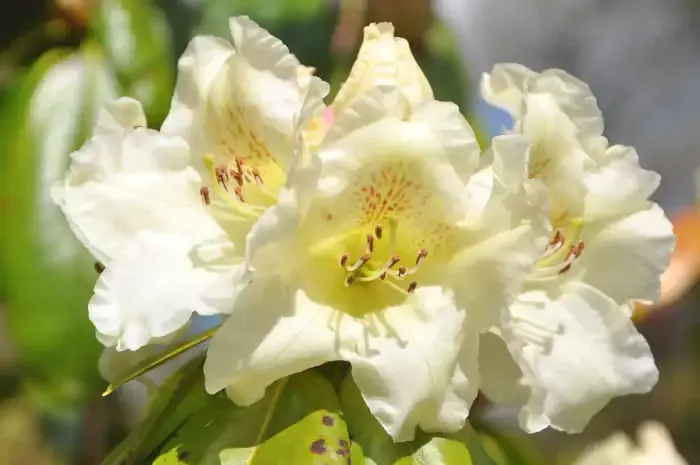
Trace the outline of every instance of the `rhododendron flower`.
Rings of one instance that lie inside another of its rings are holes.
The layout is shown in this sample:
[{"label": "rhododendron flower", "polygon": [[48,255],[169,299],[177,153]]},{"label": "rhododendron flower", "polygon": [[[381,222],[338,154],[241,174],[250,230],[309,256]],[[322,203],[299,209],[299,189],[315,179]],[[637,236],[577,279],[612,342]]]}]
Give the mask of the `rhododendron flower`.
[{"label": "rhododendron flower", "polygon": [[519,136],[505,136],[494,141],[495,169],[477,174],[479,151],[473,132],[454,104],[429,101],[406,118],[399,88],[380,86],[372,89],[339,115],[312,158],[304,174],[294,178],[280,194],[278,203],[264,213],[249,235],[245,259],[253,282],[240,295],[228,320],[213,337],[204,369],[209,393],[225,389],[232,400],[245,405],[258,401],[273,381],[331,360],[346,360],[370,410],[397,442],[411,439],[417,426],[429,431],[456,431],[462,427],[478,388],[477,347],[482,315],[509,305],[538,254],[533,227],[543,207],[533,205],[524,191],[528,145]]},{"label": "rhododendron flower", "polygon": [[[658,374],[650,349],[630,319],[635,301],[652,301],[658,298],[661,274],[666,269],[674,243],[672,228],[662,210],[648,199],[659,184],[659,175],[640,168],[634,148],[616,145],[611,147],[602,135],[603,121],[595,100],[586,84],[559,70],[549,70],[539,74],[519,65],[498,65],[482,81],[482,91],[486,100],[509,111],[515,120],[515,131],[529,140],[532,146],[528,169],[529,177],[542,182],[548,190],[551,209],[549,238],[542,238],[542,254],[527,279],[524,290],[493,331],[503,339],[520,370],[520,382],[488,383],[502,387],[497,397],[509,397],[525,401],[520,418],[522,427],[531,433],[549,426],[571,432],[581,431],[591,418],[615,396],[649,391],[657,382]],[[488,361],[490,354],[484,353],[484,374],[498,376],[510,371],[502,368],[508,361]]]}]

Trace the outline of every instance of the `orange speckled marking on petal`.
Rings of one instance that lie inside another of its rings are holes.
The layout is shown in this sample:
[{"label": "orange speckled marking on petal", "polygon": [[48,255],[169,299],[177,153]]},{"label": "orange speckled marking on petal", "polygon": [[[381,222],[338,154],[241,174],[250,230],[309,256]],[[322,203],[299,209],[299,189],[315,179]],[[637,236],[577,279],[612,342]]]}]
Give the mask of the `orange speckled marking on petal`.
[{"label": "orange speckled marking on petal", "polygon": [[359,183],[358,187],[354,193],[354,197],[361,206],[361,215],[357,221],[359,225],[381,223],[387,220],[389,216],[400,217],[410,217],[417,214],[419,209],[425,206],[430,196],[430,190],[417,180],[417,176],[409,176],[406,171],[408,167],[402,162],[385,164],[375,171],[371,172],[364,180]]}]

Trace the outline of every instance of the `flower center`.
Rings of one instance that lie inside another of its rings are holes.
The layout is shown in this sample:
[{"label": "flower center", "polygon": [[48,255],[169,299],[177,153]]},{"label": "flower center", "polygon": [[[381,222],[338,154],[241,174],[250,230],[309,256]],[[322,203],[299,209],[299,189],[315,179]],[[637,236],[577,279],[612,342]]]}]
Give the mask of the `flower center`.
[{"label": "flower center", "polygon": [[[408,276],[417,273],[427,257],[429,251],[425,248],[420,248],[416,255],[414,264],[410,267],[398,264],[403,260],[397,252],[397,244],[398,222],[391,216],[388,220],[388,233],[385,239],[384,227],[380,224],[376,225],[373,232],[366,235],[366,241],[364,253],[358,258],[354,258],[347,252],[343,253],[339,260],[339,265],[346,271],[344,283],[347,288],[357,283],[368,283],[378,280],[403,294],[413,293],[418,285],[417,281],[411,281],[405,289],[398,284]],[[389,242],[388,255],[375,254],[375,245],[383,239]]]},{"label": "flower center", "polygon": [[260,170],[251,165],[241,158],[234,158],[232,162],[228,163],[215,164],[214,157],[210,155],[206,155],[203,160],[210,177],[209,182],[216,196],[212,196],[212,189],[205,185],[199,190],[203,201],[207,206],[212,207],[212,213],[219,218],[234,221],[255,221],[267,208],[275,203],[277,199],[277,186],[268,187]]},{"label": "flower center", "polygon": [[534,269],[530,276],[531,279],[540,280],[556,278],[556,277],[569,271],[576,260],[580,257],[584,250],[584,242],[579,239],[583,224],[581,219],[577,218],[572,220],[566,227],[556,229],[549,241],[540,259],[536,264]]}]

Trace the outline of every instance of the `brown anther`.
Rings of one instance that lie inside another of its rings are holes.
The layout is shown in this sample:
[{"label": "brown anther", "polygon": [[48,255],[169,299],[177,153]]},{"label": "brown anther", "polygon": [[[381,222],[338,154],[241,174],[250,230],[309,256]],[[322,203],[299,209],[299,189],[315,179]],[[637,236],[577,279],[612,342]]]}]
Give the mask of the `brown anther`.
[{"label": "brown anther", "polygon": [[94,268],[97,273],[100,274],[105,270],[105,266],[101,263],[99,262],[95,262],[94,264]]},{"label": "brown anther", "polygon": [[237,186],[234,190],[234,194],[235,194],[237,198],[241,203],[245,203],[244,196],[243,198],[242,188],[239,186]]},{"label": "brown anther", "polygon": [[422,260],[426,258],[428,254],[428,250],[423,248],[421,248],[418,253],[417,255],[415,264],[418,265]]},{"label": "brown anther", "polygon": [[549,241],[549,246],[553,246],[557,244],[563,240],[563,238],[560,230],[557,230],[555,234]]},{"label": "brown anther", "polygon": [[406,273],[407,269],[405,266],[400,266],[398,269],[398,276],[399,278],[403,278]]},{"label": "brown anther", "polygon": [[371,256],[369,253],[367,253],[361,257],[361,262],[364,264],[368,262],[370,260]]},{"label": "brown anther", "polygon": [[219,168],[216,168],[215,171],[216,178],[218,183],[228,192],[228,188],[225,181],[224,175]]},{"label": "brown anther", "polygon": [[209,188],[205,186],[202,186],[200,190],[200,194],[203,200],[206,205],[210,205],[211,202]]},{"label": "brown anther", "polygon": [[227,168],[227,166],[223,163],[219,166],[219,170],[222,175],[223,179],[224,177],[226,181],[229,181],[229,174]]},{"label": "brown anther", "polygon": [[368,234],[367,237],[367,246],[366,248],[369,253],[373,252],[374,248],[374,236],[370,234]]},{"label": "brown anther", "polygon": [[571,263],[568,264],[558,271],[559,274],[562,274],[568,271],[571,267]]},{"label": "brown anther", "polygon": [[251,171],[253,176],[255,180],[258,185],[263,185],[263,180],[261,175],[258,169],[257,168],[253,168]]},{"label": "brown anther", "polygon": [[396,255],[392,256],[388,264],[387,263],[387,268],[389,269],[396,265],[400,260],[400,256],[399,255]]},{"label": "brown anther", "polygon": [[353,284],[353,283],[355,280],[354,276],[352,275],[348,275],[345,280],[345,286],[348,287]]},{"label": "brown anther", "polygon": [[577,258],[581,255],[584,250],[585,246],[584,241],[580,241],[577,243],[576,257]]},{"label": "brown anther", "polygon": [[238,186],[242,186],[243,184],[243,176],[239,173],[232,170],[231,169],[230,173],[233,178]]},{"label": "brown anther", "polygon": [[381,273],[379,277],[380,277],[381,280],[385,280],[387,276],[387,272],[386,271],[382,273]]},{"label": "brown anther", "polygon": [[342,268],[346,268],[345,267],[347,264],[349,258],[349,254],[348,253],[344,253],[341,257],[339,263]]},{"label": "brown anther", "polygon": [[381,240],[382,236],[383,229],[381,225],[377,224],[375,227],[375,234],[376,238]]},{"label": "brown anther", "polygon": [[243,164],[242,160],[237,158],[236,160],[235,158],[236,167],[238,174],[241,175],[243,174],[243,170],[242,166]]},{"label": "brown anther", "polygon": [[407,291],[410,294],[412,294],[415,290],[417,286],[418,283],[416,281],[412,281],[409,285]]}]

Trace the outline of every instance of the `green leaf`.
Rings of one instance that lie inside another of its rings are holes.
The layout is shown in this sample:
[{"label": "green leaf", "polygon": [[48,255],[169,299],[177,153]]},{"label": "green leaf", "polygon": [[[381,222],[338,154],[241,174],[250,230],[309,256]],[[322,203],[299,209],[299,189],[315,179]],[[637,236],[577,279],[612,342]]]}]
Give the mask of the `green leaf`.
[{"label": "green leaf", "polygon": [[150,125],[158,128],[168,113],[174,85],[174,75],[175,63],[171,35],[164,13],[149,0],[100,0],[93,27],[100,43],[105,50],[115,69],[124,93],[142,102]]},{"label": "green leaf", "polygon": [[324,377],[312,370],[278,381],[269,387],[263,399],[249,407],[240,407],[227,398],[226,394],[209,395],[205,392],[203,383],[202,360],[201,356],[184,367],[169,379],[156,397],[145,422],[105,461],[103,465],[121,465],[125,463],[151,463],[161,465],[244,465],[347,464],[350,455],[349,440],[336,392]]},{"label": "green leaf", "polygon": [[357,387],[348,375],[341,388],[340,397],[352,443],[352,463],[358,465],[490,465],[497,465],[485,450],[478,435],[468,425],[459,432],[451,434],[428,434],[418,430],[415,440],[409,442],[395,443],[373,416],[365,404]]},{"label": "green leaf", "polygon": [[3,156],[0,172],[2,189],[1,263],[8,281],[5,285],[8,328],[24,365],[28,367],[26,379],[47,405],[57,406],[78,401],[98,387],[99,379],[96,367],[100,349],[86,311],[96,277],[92,258],[74,236],[60,210],[51,200],[51,186],[62,177],[68,165],[70,152],[80,146],[92,128],[98,106],[117,95],[116,83],[106,67],[102,56],[92,43],[87,43],[79,52],[60,49],[48,51],[35,64],[22,84],[6,103],[0,115],[1,148]]},{"label": "green leaf", "polygon": [[167,348],[164,353],[160,353],[152,357],[147,358],[134,366],[129,372],[118,379],[110,383],[102,395],[107,396],[123,385],[149,372],[210,339],[219,328],[219,325],[204,332],[185,342],[174,344]]},{"label": "green leaf", "polygon": [[498,465],[544,465],[546,461],[529,435],[526,434],[521,431],[513,432],[509,432],[503,429],[498,429],[482,422],[474,422],[473,426],[484,444],[485,448],[494,458]]}]

